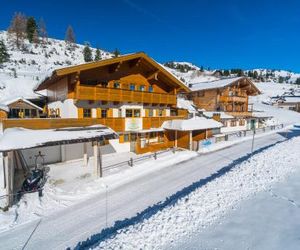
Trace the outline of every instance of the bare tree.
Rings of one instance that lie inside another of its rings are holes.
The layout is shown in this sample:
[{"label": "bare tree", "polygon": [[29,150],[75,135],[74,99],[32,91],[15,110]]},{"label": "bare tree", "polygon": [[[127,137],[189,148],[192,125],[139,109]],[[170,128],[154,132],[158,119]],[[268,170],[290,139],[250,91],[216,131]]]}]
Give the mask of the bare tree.
[{"label": "bare tree", "polygon": [[12,36],[17,47],[18,49],[22,45],[26,36],[26,29],[27,19],[25,15],[19,12],[16,12],[13,17],[11,21],[10,27],[8,29],[9,34],[12,35]]},{"label": "bare tree", "polygon": [[39,37],[43,38],[42,39],[42,42],[45,43],[46,43],[48,39],[48,35],[46,27],[46,25],[43,18],[42,17],[39,21],[38,28],[38,33]]},{"label": "bare tree", "polygon": [[76,42],[75,35],[73,29],[71,25],[70,24],[67,28],[65,38],[65,42],[70,45],[72,45]]}]

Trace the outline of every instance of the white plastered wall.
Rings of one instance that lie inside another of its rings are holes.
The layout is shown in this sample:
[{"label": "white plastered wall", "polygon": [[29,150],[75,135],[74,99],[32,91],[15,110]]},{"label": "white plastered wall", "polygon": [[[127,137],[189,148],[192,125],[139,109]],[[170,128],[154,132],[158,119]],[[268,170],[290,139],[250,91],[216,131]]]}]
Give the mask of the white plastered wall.
[{"label": "white plastered wall", "polygon": [[72,99],[67,99],[63,101],[56,101],[49,104],[48,103],[48,108],[51,109],[57,109],[57,107],[60,111],[60,114],[61,118],[78,118],[78,110],[76,106],[74,104],[74,100]]}]

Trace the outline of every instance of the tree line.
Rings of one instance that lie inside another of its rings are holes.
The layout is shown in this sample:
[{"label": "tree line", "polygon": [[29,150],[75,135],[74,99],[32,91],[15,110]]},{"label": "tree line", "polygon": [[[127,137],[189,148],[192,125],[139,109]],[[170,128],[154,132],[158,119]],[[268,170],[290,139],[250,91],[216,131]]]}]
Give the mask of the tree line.
[{"label": "tree line", "polygon": [[[28,40],[28,42],[36,45],[40,44],[44,45],[48,43],[48,34],[45,22],[43,18],[40,18],[39,21],[36,21],[35,17],[31,16],[28,17],[24,14],[20,12],[16,12],[12,18],[9,26],[7,30],[9,39],[16,48],[21,50],[24,49],[25,51],[25,40]],[[101,51],[99,48],[96,49],[94,58],[90,44],[91,43],[86,42],[83,51],[82,51],[85,63],[86,62],[102,60]],[[65,36],[65,42],[69,50],[73,50],[76,46],[76,38],[74,30],[72,26],[68,25],[66,29]],[[10,56],[5,45],[4,41],[0,40],[0,65],[4,63],[9,61]],[[118,57],[120,54],[120,50],[116,49],[112,52],[114,57]]]}]

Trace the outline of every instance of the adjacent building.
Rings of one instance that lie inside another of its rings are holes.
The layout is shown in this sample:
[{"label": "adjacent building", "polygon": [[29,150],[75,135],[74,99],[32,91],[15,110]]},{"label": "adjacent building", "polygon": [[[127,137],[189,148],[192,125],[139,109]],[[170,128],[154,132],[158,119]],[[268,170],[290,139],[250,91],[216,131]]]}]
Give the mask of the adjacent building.
[{"label": "adjacent building", "polygon": [[209,117],[213,117],[214,113],[217,120],[222,121],[228,132],[237,130],[250,129],[254,128],[258,126],[257,119],[253,116],[251,106],[249,102],[249,96],[260,94],[259,90],[247,77],[237,77],[235,78],[227,78],[211,82],[206,82],[191,84],[189,86],[192,92],[186,93],[186,95],[190,101],[191,99],[197,107],[205,112],[206,111],[210,112]]}]

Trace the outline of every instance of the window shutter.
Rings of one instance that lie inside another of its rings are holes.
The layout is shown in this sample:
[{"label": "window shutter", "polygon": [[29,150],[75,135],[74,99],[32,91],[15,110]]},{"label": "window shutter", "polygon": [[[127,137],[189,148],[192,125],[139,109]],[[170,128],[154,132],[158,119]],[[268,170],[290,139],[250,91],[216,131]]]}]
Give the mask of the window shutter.
[{"label": "window shutter", "polygon": [[97,118],[101,118],[101,108],[97,108],[96,111],[96,116]]}]

